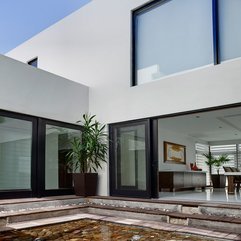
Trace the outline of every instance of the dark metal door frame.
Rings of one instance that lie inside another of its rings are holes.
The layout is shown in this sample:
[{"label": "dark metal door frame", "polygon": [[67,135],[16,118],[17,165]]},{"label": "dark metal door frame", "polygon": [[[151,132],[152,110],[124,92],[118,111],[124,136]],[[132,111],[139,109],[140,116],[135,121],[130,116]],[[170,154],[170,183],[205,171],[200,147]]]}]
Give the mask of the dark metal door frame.
[{"label": "dark metal door frame", "polygon": [[36,196],[37,190],[37,182],[36,177],[37,167],[37,141],[36,143],[37,137],[37,118],[33,116],[22,114],[17,113],[3,110],[0,110],[0,116],[6,117],[7,118],[11,118],[19,120],[28,121],[32,123],[31,148],[31,162],[30,160],[31,165],[30,184],[30,189],[18,189],[4,190],[0,191],[0,199],[3,198],[16,198],[31,197]]},{"label": "dark metal door frame", "polygon": [[46,190],[45,187],[45,162],[46,156],[45,158],[46,142],[46,125],[53,125],[55,126],[67,128],[79,130],[81,131],[82,127],[80,125],[72,124],[67,123],[58,121],[41,118],[39,118],[38,121],[38,173],[38,179],[37,196],[39,197],[48,196],[63,195],[67,195],[74,194],[74,192],[73,188],[56,189]]},{"label": "dark metal door frame", "polygon": [[[117,123],[109,125],[110,144],[109,155],[109,162],[110,184],[109,182],[110,190],[110,195],[113,196],[138,197],[136,198],[151,198],[157,196],[157,172],[156,170],[158,163],[153,154],[153,149],[151,145],[153,143],[152,139],[152,135],[155,131],[152,131],[153,121],[149,119],[143,119],[145,120],[140,120]],[[145,139],[146,161],[146,190],[133,190],[129,189],[121,190],[119,189],[117,180],[118,176],[117,172],[116,160],[118,152],[117,149],[117,144],[115,141],[116,134],[119,128],[124,127],[141,125],[142,123],[145,127]]]},{"label": "dark metal door frame", "polygon": [[30,189],[22,189],[0,190],[0,199],[7,198],[13,198],[36,197],[40,197],[54,195],[65,195],[74,193],[73,188],[65,189],[49,190],[45,190],[45,153],[46,133],[45,135],[46,129],[46,124],[54,125],[67,128],[79,130],[81,131],[82,127],[76,124],[71,124],[59,121],[52,120],[13,112],[10,111],[0,110],[0,116],[22,120],[28,121],[32,123],[31,158],[31,172]]}]

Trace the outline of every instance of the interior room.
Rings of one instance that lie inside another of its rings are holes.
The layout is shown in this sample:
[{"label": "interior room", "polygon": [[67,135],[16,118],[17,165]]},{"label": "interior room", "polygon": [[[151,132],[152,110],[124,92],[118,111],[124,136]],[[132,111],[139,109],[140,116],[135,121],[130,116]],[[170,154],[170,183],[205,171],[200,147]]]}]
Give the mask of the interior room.
[{"label": "interior room", "polygon": [[[235,188],[233,193],[228,193],[228,183],[223,166],[237,168],[241,167],[240,153],[241,149],[241,107],[237,107],[219,110],[190,114],[167,118],[159,118],[158,123],[159,175],[159,199],[175,199],[216,201],[233,202],[241,202],[241,198],[239,188]],[[214,165],[211,166],[212,175],[210,175],[210,168],[205,162],[209,160],[202,154],[210,154],[214,159],[218,159],[224,155],[228,160],[218,166]],[[215,186],[212,180],[219,173],[219,178],[223,177],[224,181],[223,186]],[[194,171],[190,166],[195,166]]]}]

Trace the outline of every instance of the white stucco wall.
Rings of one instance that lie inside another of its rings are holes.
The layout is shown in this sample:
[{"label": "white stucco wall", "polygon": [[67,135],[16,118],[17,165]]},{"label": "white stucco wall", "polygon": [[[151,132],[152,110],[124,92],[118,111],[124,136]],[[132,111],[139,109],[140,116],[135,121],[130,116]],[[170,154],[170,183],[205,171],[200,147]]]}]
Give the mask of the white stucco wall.
[{"label": "white stucco wall", "polygon": [[241,60],[235,60],[215,66],[206,67],[198,70],[163,78],[158,81],[130,88],[130,55],[131,43],[130,38],[131,28],[131,10],[148,1],[145,0],[124,0],[120,1],[106,0],[94,0],[78,11],[59,22],[10,52],[7,55],[25,62],[34,57],[39,56],[39,67],[68,78],[90,86],[90,111],[96,114],[103,121],[108,123],[150,116],[159,115],[233,103],[241,102],[239,91],[241,84]]},{"label": "white stucco wall", "polygon": [[[96,114],[99,120],[105,123],[110,123],[122,121],[204,108],[241,102],[241,58],[215,66],[204,67],[197,70],[162,78],[157,81],[130,88],[131,44],[131,10],[148,1],[144,0],[94,0],[81,9],[10,52],[8,55],[21,61],[26,62],[34,57],[39,56],[39,67],[65,77],[84,84],[90,86],[89,107],[90,112]],[[100,194],[104,195],[108,193],[106,167],[101,174],[101,181]]]},{"label": "white stucco wall", "polygon": [[82,114],[88,111],[89,99],[88,87],[83,85],[41,70],[32,67],[7,57],[0,55],[0,109],[12,111],[42,117],[73,123],[74,123],[81,118]]}]

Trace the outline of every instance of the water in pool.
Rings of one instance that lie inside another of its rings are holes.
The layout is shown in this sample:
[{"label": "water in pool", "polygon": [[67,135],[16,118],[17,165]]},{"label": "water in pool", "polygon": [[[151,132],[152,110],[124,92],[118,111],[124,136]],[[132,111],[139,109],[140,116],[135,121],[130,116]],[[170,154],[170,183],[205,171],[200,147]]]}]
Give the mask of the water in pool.
[{"label": "water in pool", "polygon": [[45,241],[50,240],[59,241],[63,241],[67,240],[72,241],[136,241],[144,241],[142,240],[151,241],[165,241],[174,241],[178,240],[193,241],[208,241],[213,239],[202,238],[203,237],[186,234],[180,234],[173,232],[169,232],[134,226],[123,225],[104,221],[99,221],[87,219],[75,221],[59,224],[51,225],[28,229],[8,231],[0,233],[0,241]]}]

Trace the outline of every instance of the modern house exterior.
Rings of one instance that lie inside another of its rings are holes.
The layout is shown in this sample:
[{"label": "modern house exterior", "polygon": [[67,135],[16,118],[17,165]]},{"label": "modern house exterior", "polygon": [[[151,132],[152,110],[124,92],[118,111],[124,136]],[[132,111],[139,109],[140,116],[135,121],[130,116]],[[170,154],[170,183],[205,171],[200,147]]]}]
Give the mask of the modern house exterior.
[{"label": "modern house exterior", "polygon": [[[111,195],[143,197],[158,197],[158,172],[190,171],[189,164],[197,161],[198,143],[204,153],[218,145],[235,145],[232,165],[240,166],[239,155],[241,140],[241,98],[240,94],[241,80],[241,32],[238,25],[240,19],[241,3],[236,0],[172,0],[168,1],[124,0],[120,1],[106,0],[93,0],[77,11],[24,43],[6,55],[25,63],[37,58],[39,70],[1,56],[2,62],[9,62],[26,70],[27,79],[22,78],[18,81],[27,81],[26,88],[30,88],[32,108],[19,103],[9,102],[9,96],[2,98],[1,109],[70,123],[74,123],[85,110],[97,115],[100,121],[109,125],[109,132],[111,140],[108,166],[100,171],[99,195]],[[55,76],[43,71],[47,71],[62,77],[57,77],[47,89],[44,95],[39,96],[39,91],[49,83],[49,76]],[[169,154],[168,143],[176,145],[175,153]],[[33,77],[39,74],[45,75],[43,81]],[[16,98],[26,103],[26,95]],[[45,184],[48,183],[47,176],[52,174],[45,173]],[[57,189],[50,184],[49,190]],[[15,83],[19,75],[14,76]],[[3,80],[3,86],[8,84]],[[48,106],[49,101],[52,105]]]},{"label": "modern house exterior", "polygon": [[[80,126],[75,124],[77,118],[80,118],[80,113],[88,112],[88,104],[89,88],[83,85],[55,75],[4,56],[0,56],[0,81],[1,85],[0,94],[0,101],[1,103],[0,112],[0,180],[1,198],[14,197],[45,196],[44,195],[71,193],[71,189],[61,176],[65,171],[59,165],[66,146],[64,143],[71,133],[79,134],[81,130]],[[50,191],[60,186],[66,187],[64,190]],[[79,114],[74,110],[78,108]]]}]

